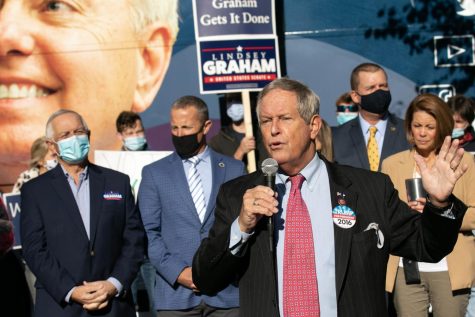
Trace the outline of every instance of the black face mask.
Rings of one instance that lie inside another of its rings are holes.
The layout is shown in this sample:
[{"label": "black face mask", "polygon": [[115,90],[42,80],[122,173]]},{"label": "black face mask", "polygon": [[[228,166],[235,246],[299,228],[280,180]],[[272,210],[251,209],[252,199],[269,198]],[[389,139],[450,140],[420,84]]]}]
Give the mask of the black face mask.
[{"label": "black face mask", "polygon": [[383,114],[387,112],[391,101],[391,95],[389,91],[379,89],[379,90],[367,95],[360,95],[361,99],[360,104],[361,108],[371,113],[379,114]]},{"label": "black face mask", "polygon": [[183,159],[187,159],[194,156],[197,152],[200,146],[204,140],[204,135],[201,142],[198,142],[198,135],[201,131],[194,134],[179,137],[172,134],[172,141],[174,145],[176,151],[179,156]]}]

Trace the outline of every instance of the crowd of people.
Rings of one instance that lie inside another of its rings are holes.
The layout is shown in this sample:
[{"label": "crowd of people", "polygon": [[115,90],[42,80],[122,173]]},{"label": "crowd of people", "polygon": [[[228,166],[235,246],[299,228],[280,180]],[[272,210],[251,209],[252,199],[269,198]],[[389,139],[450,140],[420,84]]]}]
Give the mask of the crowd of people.
[{"label": "crowd of people", "polygon": [[[219,147],[232,139],[221,131],[208,146],[206,139],[212,125],[205,102],[196,96],[182,96],[174,102],[170,111],[170,131],[175,151],[170,155],[144,167],[139,191],[134,199],[128,176],[96,165],[89,160],[91,130],[82,115],[70,109],[57,110],[45,123],[45,135],[32,144],[30,169],[21,174],[15,186],[22,199],[21,234],[25,270],[20,282],[35,278],[34,316],[134,316],[138,310],[154,312],[159,316],[381,316],[392,314],[388,300],[392,303],[398,316],[472,316],[474,303],[470,298],[475,279],[475,195],[475,163],[473,155],[459,149],[471,147],[473,128],[469,123],[475,115],[474,101],[460,95],[446,102],[431,94],[418,95],[409,106],[404,120],[394,117],[388,110],[391,98],[386,73],[377,64],[361,64],[351,74],[351,106],[337,101],[337,113],[359,110],[351,120],[331,129],[319,115],[320,102],[317,95],[301,82],[285,78],[275,80],[258,95],[256,111],[260,130],[259,139],[266,153],[277,162],[274,190],[265,186],[263,171],[247,173],[241,154],[256,148],[257,140],[246,138],[239,126],[243,120],[241,103],[231,98],[226,113],[232,120],[233,146]],[[148,150],[142,118],[134,112],[124,111],[116,119],[116,129],[122,152]],[[406,180],[421,178],[427,196],[410,199]],[[3,259],[11,248],[11,224],[5,222],[2,241]],[[146,307],[141,307],[140,291],[146,294]]]}]

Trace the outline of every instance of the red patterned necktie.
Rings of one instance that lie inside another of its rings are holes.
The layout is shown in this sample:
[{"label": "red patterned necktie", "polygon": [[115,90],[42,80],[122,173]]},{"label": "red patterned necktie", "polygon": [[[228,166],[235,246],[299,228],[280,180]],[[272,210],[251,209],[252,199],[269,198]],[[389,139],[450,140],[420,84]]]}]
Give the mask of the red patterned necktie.
[{"label": "red patterned necktie", "polygon": [[304,180],[303,176],[299,174],[290,178],[291,184],[291,188],[286,211],[283,272],[283,308],[285,317],[294,317],[298,316],[307,317],[320,317],[320,310],[316,269],[313,235],[310,217],[305,202],[303,201],[300,189]]}]

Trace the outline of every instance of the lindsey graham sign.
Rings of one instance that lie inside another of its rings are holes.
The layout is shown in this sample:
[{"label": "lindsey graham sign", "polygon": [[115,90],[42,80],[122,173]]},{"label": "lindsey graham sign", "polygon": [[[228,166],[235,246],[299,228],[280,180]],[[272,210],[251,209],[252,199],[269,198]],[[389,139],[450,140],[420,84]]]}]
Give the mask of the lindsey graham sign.
[{"label": "lindsey graham sign", "polygon": [[280,76],[277,37],[276,39],[275,27],[274,0],[261,0],[257,1],[247,0],[193,0],[195,31],[200,77],[200,93],[216,93],[237,92],[245,90],[260,90],[268,83]]},{"label": "lindsey graham sign", "polygon": [[250,34],[255,35],[274,35],[274,27],[273,0],[236,0],[232,1],[228,0],[200,0],[194,2],[195,22],[197,38],[205,37],[209,36]]}]

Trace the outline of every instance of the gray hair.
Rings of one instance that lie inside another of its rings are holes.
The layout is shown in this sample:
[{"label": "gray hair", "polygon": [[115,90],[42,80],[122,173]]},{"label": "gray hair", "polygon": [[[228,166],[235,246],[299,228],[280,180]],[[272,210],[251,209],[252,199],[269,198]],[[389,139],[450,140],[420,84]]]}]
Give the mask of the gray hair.
[{"label": "gray hair", "polygon": [[89,131],[87,124],[83,117],[78,113],[72,110],[66,109],[61,109],[51,114],[47,121],[46,126],[45,135],[47,139],[53,139],[53,134],[52,121],[56,118],[62,115],[67,114],[72,114],[78,117],[83,127],[88,131]]},{"label": "gray hair", "polygon": [[284,78],[279,78],[266,85],[262,91],[258,95],[256,111],[258,115],[258,120],[260,124],[259,112],[260,106],[264,97],[269,93],[274,90],[278,89],[295,93],[297,100],[297,109],[300,115],[304,121],[308,124],[310,124],[311,118],[315,115],[319,115],[320,99],[309,87],[298,81],[283,77]]},{"label": "gray hair", "polygon": [[169,27],[171,33],[172,43],[175,40],[179,29],[178,24],[179,17],[178,16],[178,0],[128,0],[132,8],[132,15],[136,32],[140,32],[145,27],[153,22],[160,21],[164,23]]}]

